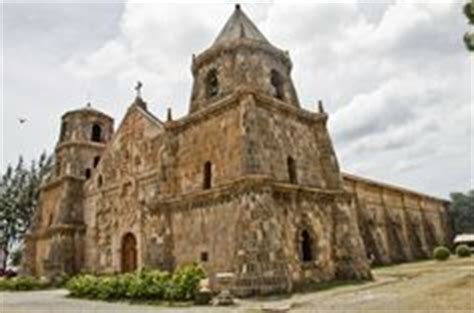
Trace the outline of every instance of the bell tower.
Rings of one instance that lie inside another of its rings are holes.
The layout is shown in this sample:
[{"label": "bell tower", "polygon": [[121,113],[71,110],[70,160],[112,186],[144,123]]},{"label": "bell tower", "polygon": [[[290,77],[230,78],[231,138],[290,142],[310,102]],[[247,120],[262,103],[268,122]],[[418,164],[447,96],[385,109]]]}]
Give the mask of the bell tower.
[{"label": "bell tower", "polygon": [[191,99],[190,113],[196,112],[207,107],[233,93],[240,88],[246,88],[273,97],[279,101],[290,106],[299,107],[299,101],[291,77],[292,64],[288,53],[277,48],[270,43],[243,11],[241,7],[237,4],[233,13],[214,42],[212,46],[197,56],[193,56],[192,71],[194,82]]},{"label": "bell tower", "polygon": [[89,104],[84,108],[67,112],[63,114],[59,138],[55,151],[55,161],[54,168],[49,178],[42,184],[37,213],[32,226],[25,239],[25,263],[23,267],[27,273],[39,276],[48,276],[52,277],[61,273],[72,274],[82,267],[83,259],[83,239],[85,228],[83,217],[83,190],[84,182],[91,177],[92,172],[99,162],[101,155],[113,133],[113,119],[107,115],[94,109]]}]

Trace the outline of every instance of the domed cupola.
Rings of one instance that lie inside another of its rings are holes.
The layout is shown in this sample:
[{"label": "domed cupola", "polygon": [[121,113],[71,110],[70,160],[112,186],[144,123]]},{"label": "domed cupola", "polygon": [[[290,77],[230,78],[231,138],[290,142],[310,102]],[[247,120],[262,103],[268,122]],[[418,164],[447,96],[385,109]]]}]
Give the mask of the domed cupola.
[{"label": "domed cupola", "polygon": [[243,11],[240,5],[236,5],[235,10],[214,42],[212,46],[199,55],[193,58],[192,70],[194,81],[191,99],[190,113],[196,112],[230,95],[240,88],[247,88],[274,98],[283,103],[294,106],[299,107],[299,103],[296,92],[291,79],[292,64],[288,53],[273,46]]}]

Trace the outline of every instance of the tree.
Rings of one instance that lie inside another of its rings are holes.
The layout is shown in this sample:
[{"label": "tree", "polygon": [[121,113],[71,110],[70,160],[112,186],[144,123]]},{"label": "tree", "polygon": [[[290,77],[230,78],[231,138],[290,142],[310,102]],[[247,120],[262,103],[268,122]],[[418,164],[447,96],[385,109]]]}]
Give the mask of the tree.
[{"label": "tree", "polygon": [[465,194],[456,192],[451,194],[452,204],[450,208],[450,216],[453,222],[454,231],[456,234],[465,233],[474,233],[474,190],[471,190]]},{"label": "tree", "polygon": [[16,167],[8,166],[0,181],[0,248],[4,253],[4,258],[2,268],[6,268],[7,263],[11,252],[15,245],[19,243],[30,226],[38,203],[39,194],[41,182],[50,170],[52,165],[52,158],[45,153],[42,153],[37,161],[32,161],[29,167],[25,167],[23,158],[20,156]]},{"label": "tree", "polygon": [[[474,25],[474,0],[471,0],[465,4],[463,10],[464,13],[468,20],[470,25]],[[464,36],[464,41],[468,50],[472,52],[473,50],[474,52],[474,33],[472,32],[467,32]]]}]

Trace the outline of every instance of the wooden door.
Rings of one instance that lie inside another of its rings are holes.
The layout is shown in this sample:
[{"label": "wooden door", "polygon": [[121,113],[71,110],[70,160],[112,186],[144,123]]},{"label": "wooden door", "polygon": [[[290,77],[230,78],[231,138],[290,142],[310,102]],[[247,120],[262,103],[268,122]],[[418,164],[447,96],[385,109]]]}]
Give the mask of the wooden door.
[{"label": "wooden door", "polygon": [[122,272],[126,273],[135,271],[137,268],[137,247],[136,249],[137,244],[136,239],[134,235],[129,233],[123,237],[122,244]]}]

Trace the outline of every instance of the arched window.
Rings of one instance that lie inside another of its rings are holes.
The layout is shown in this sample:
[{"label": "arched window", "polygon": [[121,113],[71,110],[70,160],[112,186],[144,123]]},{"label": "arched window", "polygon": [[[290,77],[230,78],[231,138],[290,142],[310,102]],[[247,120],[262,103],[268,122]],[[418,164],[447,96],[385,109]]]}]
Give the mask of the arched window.
[{"label": "arched window", "polygon": [[273,86],[274,90],[273,96],[278,99],[283,100],[284,98],[283,79],[282,75],[277,71],[276,70],[272,70],[271,73],[271,85]]},{"label": "arched window", "polygon": [[204,165],[204,173],[203,188],[206,189],[210,189],[212,185],[212,163],[208,161]]},{"label": "arched window", "polygon": [[287,159],[287,168],[288,172],[289,180],[291,184],[296,184],[297,182],[297,178],[296,163],[294,159],[290,156]]},{"label": "arched window", "polygon": [[208,98],[211,98],[218,95],[219,91],[219,83],[217,70],[214,68],[208,71],[206,78],[206,93]]},{"label": "arched window", "polygon": [[88,179],[91,177],[91,169],[87,168],[85,171],[85,178]]},{"label": "arched window", "polygon": [[301,260],[304,262],[309,262],[313,260],[313,256],[312,245],[313,245],[312,240],[310,233],[306,230],[303,230],[301,234],[301,248],[300,246],[301,252]]},{"label": "arched window", "polygon": [[96,156],[93,161],[93,167],[96,168],[100,161],[100,156]]},{"label": "arched window", "polygon": [[66,139],[67,131],[67,122],[63,122],[61,126],[60,135],[60,140],[61,142],[65,140]]},{"label": "arched window", "polygon": [[94,142],[101,142],[102,140],[102,129],[100,125],[96,124],[95,123],[92,127],[92,131],[91,140]]},{"label": "arched window", "polygon": [[99,175],[97,180],[97,184],[99,188],[101,188],[103,184],[103,179],[102,175]]}]

